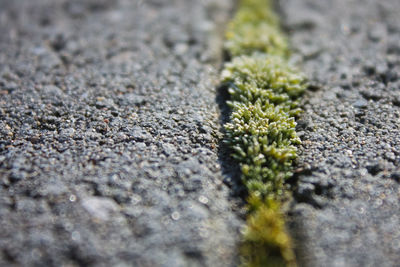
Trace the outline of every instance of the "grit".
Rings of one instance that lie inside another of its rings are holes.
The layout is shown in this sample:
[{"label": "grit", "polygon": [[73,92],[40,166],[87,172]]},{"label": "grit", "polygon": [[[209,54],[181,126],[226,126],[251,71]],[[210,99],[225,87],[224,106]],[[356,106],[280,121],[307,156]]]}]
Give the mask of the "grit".
[{"label": "grit", "polygon": [[290,226],[297,243],[299,263],[303,266],[398,266],[400,258],[400,55],[400,2],[396,0],[318,0],[284,0],[279,3],[284,25],[289,34],[296,61],[310,79],[310,88],[303,103],[304,112],[298,122],[298,130],[302,140],[296,174],[291,182],[294,188],[294,199],[290,212]]},{"label": "grit", "polygon": [[0,0],[0,245],[0,266],[235,266],[237,262],[237,241],[243,220],[240,215],[240,201],[234,201],[231,188],[234,184],[221,166],[219,143],[221,137],[220,114],[216,96],[222,48],[223,30],[233,5],[228,1],[162,0],[15,0]]}]

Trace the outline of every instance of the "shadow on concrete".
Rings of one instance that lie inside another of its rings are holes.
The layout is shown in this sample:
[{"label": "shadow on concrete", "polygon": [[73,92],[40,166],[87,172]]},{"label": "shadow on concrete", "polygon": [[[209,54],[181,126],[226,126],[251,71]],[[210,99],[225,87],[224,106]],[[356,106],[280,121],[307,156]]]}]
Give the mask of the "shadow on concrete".
[{"label": "shadow on concrete", "polygon": [[225,131],[224,125],[229,121],[231,110],[226,102],[230,97],[227,84],[221,84],[217,89],[216,101],[219,107],[220,111],[220,115],[219,119],[220,125],[220,132],[224,134],[224,136],[220,139],[219,144],[218,157],[218,161],[221,166],[224,179],[224,183],[231,188],[231,197],[236,199],[240,199],[243,205],[247,196],[247,191],[245,187],[241,181],[241,172],[239,163],[231,157],[232,151],[230,147],[224,142],[225,138]]}]

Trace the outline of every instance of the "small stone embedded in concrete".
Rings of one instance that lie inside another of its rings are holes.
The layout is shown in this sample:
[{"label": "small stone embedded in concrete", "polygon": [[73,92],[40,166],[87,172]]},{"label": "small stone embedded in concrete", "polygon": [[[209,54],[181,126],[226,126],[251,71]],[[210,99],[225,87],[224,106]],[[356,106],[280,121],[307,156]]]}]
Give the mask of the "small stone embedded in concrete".
[{"label": "small stone embedded in concrete", "polygon": [[360,99],[356,101],[353,104],[354,107],[359,108],[366,108],[368,105],[368,101],[367,101],[364,99]]},{"label": "small stone embedded in concrete", "polygon": [[209,200],[208,199],[208,198],[204,196],[200,196],[198,200],[199,200],[199,202],[203,204],[207,204]]},{"label": "small stone embedded in concrete", "polygon": [[74,202],[78,199],[77,198],[76,196],[72,194],[73,195],[70,195],[69,200],[70,202]]},{"label": "small stone embedded in concrete", "polygon": [[180,218],[180,213],[176,211],[171,214],[171,218],[175,221],[179,220]]},{"label": "small stone embedded in concrete", "polygon": [[81,203],[84,208],[94,217],[98,219],[104,220],[108,220],[112,214],[112,213],[117,211],[118,209],[118,205],[112,200],[107,198],[93,197],[88,197],[90,198],[85,198],[81,200]]}]

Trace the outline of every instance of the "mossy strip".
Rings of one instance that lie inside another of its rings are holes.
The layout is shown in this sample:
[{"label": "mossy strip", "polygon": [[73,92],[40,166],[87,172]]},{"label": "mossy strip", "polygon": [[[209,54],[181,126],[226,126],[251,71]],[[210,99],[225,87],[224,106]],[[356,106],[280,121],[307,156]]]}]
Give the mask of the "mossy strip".
[{"label": "mossy strip", "polygon": [[297,146],[300,142],[295,131],[295,117],[299,114],[298,99],[306,89],[306,79],[299,71],[288,63],[289,52],[286,38],[279,26],[279,19],[273,11],[271,0],[241,0],[238,7],[238,11],[228,27],[225,46],[232,58],[230,62],[226,63],[222,75],[223,83],[227,85],[231,98],[227,103],[232,109],[230,120],[225,126],[226,132],[225,142],[233,149],[232,157],[240,163],[242,180],[248,191],[248,215],[247,224],[243,234],[243,243],[241,247],[242,266],[296,266],[292,242],[285,229],[284,215],[280,207],[287,195],[285,182],[292,174],[292,168],[293,162],[297,155]]}]

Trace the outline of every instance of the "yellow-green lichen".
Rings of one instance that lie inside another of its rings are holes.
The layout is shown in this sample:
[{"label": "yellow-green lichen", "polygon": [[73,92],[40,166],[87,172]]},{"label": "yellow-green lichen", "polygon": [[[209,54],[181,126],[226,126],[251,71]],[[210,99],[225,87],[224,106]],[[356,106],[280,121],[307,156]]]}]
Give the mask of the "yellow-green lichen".
[{"label": "yellow-green lichen", "polygon": [[304,91],[306,87],[305,77],[295,68],[288,63],[288,47],[286,38],[279,28],[279,20],[273,11],[271,0],[240,0],[237,13],[228,27],[225,46],[232,58],[230,62],[226,63],[222,75],[222,82],[227,85],[231,98],[227,103],[232,109],[230,120],[225,126],[226,132],[225,142],[232,148],[232,156],[240,163],[242,180],[249,193],[248,204],[248,215],[247,224],[243,234],[243,243],[241,249],[242,266],[296,266],[292,242],[285,229],[284,215],[280,208],[282,202],[285,197],[285,180],[292,175],[292,166],[297,150],[296,146],[300,143],[295,131],[295,118],[300,112],[297,99]]}]

